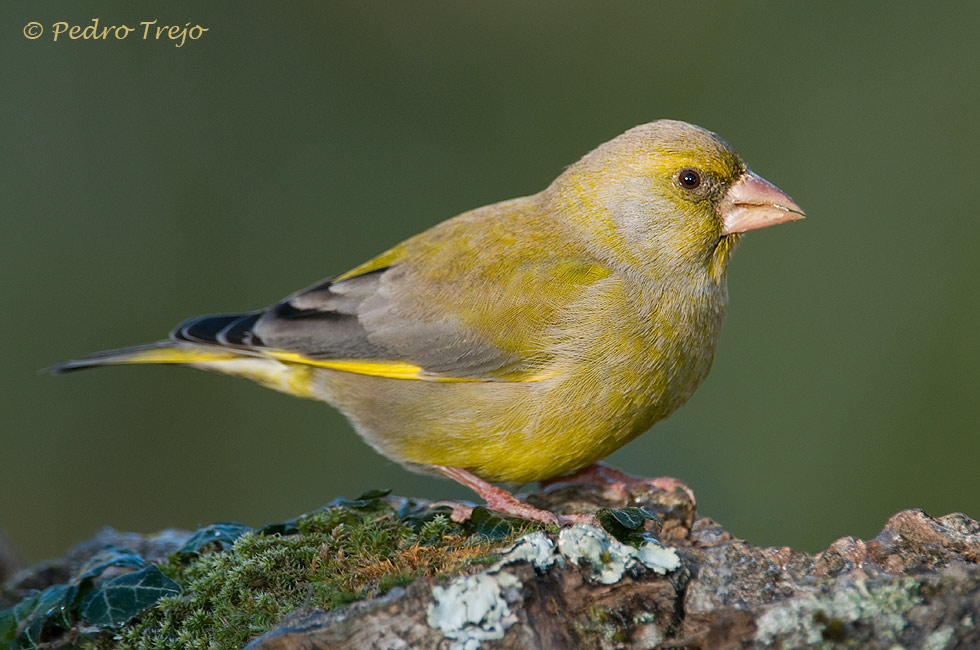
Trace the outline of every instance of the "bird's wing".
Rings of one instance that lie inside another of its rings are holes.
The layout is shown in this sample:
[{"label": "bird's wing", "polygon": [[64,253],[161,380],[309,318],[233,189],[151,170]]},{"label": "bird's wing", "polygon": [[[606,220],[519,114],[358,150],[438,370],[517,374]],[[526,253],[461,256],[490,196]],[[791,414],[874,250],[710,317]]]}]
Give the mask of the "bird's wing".
[{"label": "bird's wing", "polygon": [[549,335],[591,288],[609,275],[609,271],[595,263],[573,257],[550,257],[530,262],[514,256],[488,264],[473,264],[467,273],[445,269],[432,273],[430,263],[417,264],[402,251],[393,250],[346,274],[309,287],[264,310],[246,314],[204,316],[184,322],[170,334],[175,341],[218,345],[292,362],[374,375],[442,381],[534,381],[547,375]]}]

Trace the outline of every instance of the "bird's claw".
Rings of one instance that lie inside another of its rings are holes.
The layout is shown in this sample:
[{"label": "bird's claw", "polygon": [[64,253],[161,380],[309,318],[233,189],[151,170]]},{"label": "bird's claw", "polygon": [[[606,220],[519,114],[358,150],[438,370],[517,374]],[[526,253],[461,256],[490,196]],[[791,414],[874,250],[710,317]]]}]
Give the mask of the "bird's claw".
[{"label": "bird's claw", "polygon": [[571,486],[593,485],[602,487],[602,496],[610,501],[627,502],[633,488],[650,487],[670,493],[679,490],[683,492],[692,505],[696,507],[696,500],[692,490],[684,483],[678,479],[667,477],[648,478],[635,476],[601,463],[596,463],[570,474],[554,477],[541,482],[541,491],[546,494]]}]

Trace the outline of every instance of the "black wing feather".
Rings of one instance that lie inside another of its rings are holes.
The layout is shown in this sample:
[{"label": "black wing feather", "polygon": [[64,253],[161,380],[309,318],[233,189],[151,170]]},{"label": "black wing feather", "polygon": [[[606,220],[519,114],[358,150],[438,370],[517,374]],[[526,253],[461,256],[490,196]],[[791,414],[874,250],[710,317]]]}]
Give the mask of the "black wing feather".
[{"label": "black wing feather", "polygon": [[173,340],[193,343],[208,344],[244,349],[270,349],[295,351],[312,358],[369,358],[386,359],[391,352],[387,347],[370,342],[368,333],[358,319],[357,311],[362,302],[377,291],[379,279],[387,267],[340,281],[324,280],[285,299],[263,310],[241,314],[220,314],[200,316],[185,321],[176,327],[170,335]]}]

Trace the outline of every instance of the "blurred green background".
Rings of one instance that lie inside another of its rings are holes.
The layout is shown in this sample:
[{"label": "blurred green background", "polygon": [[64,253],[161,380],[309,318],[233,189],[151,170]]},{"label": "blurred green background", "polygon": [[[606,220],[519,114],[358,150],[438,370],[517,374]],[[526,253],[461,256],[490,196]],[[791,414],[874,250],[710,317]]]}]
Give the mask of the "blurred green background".
[{"label": "blurred green background", "polygon": [[[689,6],[654,2],[340,2],[236,3],[234,12],[197,2],[5,1],[0,10],[0,69],[2,73],[0,231],[3,363],[0,525],[29,561],[57,554],[103,525],[140,532],[231,519],[255,525],[277,521],[374,487],[431,498],[470,498],[453,483],[410,474],[372,452],[333,409],[228,378],[175,368],[120,368],[55,377],[35,370],[92,351],[156,340],[186,316],[257,308],[328,275],[346,270],[389,245],[468,208],[537,191],[586,151],[639,123],[667,116],[701,124],[728,139],[756,171],[791,194],[810,215],[804,222],[750,234],[730,270],[731,308],[712,375],[686,407],[608,460],[633,473],[682,477],[697,492],[701,510],[753,543],[818,550],[840,535],[873,536],[895,510],[912,507],[980,516],[980,346],[978,164],[980,77],[976,38],[980,3],[774,3]],[[210,31],[179,49],[164,41],[51,41],[51,23],[88,24],[97,16],[102,24],[200,24]],[[29,21],[41,22],[47,33],[32,42],[21,32]]]}]

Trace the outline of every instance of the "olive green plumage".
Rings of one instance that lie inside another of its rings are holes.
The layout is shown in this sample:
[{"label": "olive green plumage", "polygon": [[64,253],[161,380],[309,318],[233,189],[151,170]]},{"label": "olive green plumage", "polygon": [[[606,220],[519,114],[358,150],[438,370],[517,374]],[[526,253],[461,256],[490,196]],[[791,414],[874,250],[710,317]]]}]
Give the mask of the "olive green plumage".
[{"label": "olive green plumage", "polygon": [[799,209],[789,198],[752,173],[726,142],[697,126],[665,120],[636,127],[589,153],[540,193],[472,210],[424,231],[349,272],[306,289],[265,310],[246,314],[204,317],[183,323],[166,341],[71,362],[55,370],[121,363],[176,363],[245,376],[288,393],[324,400],[342,410],[369,444],[392,459],[421,471],[435,465],[462,468],[486,480],[525,483],[585,467],[612,452],[685,403],[709,372],[727,306],[726,269],[740,232],[801,217]]}]

